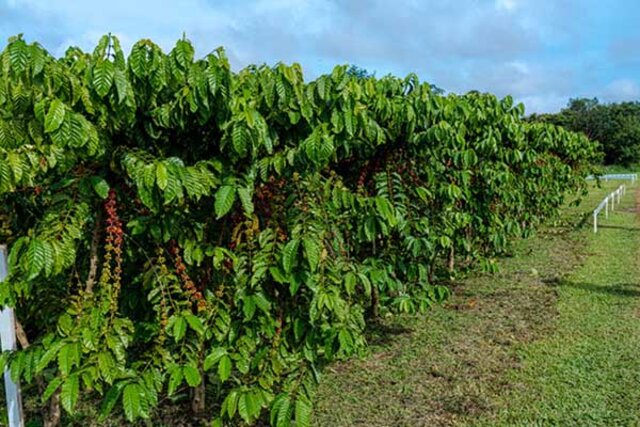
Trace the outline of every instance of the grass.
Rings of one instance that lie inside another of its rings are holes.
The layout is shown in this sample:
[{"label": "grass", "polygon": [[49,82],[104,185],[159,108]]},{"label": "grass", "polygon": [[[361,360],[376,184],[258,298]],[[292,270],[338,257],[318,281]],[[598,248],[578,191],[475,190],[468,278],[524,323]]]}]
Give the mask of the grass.
[{"label": "grass", "polygon": [[500,411],[478,425],[528,425],[625,426],[640,425],[640,267],[638,260],[640,245],[640,223],[632,195],[627,195],[620,211],[605,220],[599,234],[591,236],[587,241],[589,255],[582,266],[556,285],[559,295],[558,306],[559,316],[553,335],[522,349],[523,367],[510,376],[509,381],[519,386],[500,400]]},{"label": "grass", "polygon": [[[470,278],[457,286],[452,301],[426,315],[386,319],[371,333],[372,350],[365,358],[333,366],[323,379],[317,396],[316,426],[572,425],[640,425],[640,289],[637,284],[640,243],[640,223],[634,210],[634,198],[631,192],[624,197],[622,207],[607,220],[602,220],[600,232],[594,236],[588,224],[577,230],[567,227],[548,228],[533,239],[519,242],[512,257],[501,260],[501,273]],[[567,209],[564,215],[574,223],[619,183],[607,183],[604,189],[594,190],[580,208]]]}]

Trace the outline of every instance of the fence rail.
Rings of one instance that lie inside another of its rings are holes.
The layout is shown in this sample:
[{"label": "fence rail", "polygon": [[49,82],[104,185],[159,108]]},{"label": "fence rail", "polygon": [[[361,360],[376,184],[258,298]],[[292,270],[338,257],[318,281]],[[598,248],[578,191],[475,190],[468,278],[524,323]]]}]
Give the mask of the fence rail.
[{"label": "fence rail", "polygon": [[[636,173],[630,173],[626,174],[613,174],[599,175],[598,177],[601,181],[620,180],[630,180],[633,184],[638,178]],[[585,178],[588,180],[593,180],[597,178],[593,175],[590,175]]]},{"label": "fence rail", "polygon": [[626,193],[626,184],[621,184],[616,190],[607,195],[604,199],[593,212],[593,229],[596,234],[598,230],[598,215],[604,208],[605,212],[605,217],[608,218],[609,213],[609,209],[613,212],[616,204],[620,204],[622,196]]}]

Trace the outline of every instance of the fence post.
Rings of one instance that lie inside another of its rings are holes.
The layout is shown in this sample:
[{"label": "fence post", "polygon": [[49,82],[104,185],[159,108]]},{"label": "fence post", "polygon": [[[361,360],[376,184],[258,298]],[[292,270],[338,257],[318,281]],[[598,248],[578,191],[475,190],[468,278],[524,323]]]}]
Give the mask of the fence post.
[{"label": "fence post", "polygon": [[594,210],[593,217],[593,221],[594,233],[597,233],[597,214]]},{"label": "fence post", "polygon": [[[14,382],[11,377],[9,368],[6,367],[4,373],[4,381],[9,427],[24,427],[24,419],[20,388],[19,383]],[[15,318],[14,309],[5,306],[0,312],[0,339],[2,351],[12,351],[16,350]],[[4,281],[8,274],[7,255],[7,245],[0,245],[0,282]]]},{"label": "fence post", "polygon": [[609,199],[608,195],[605,199],[605,218],[608,218],[609,210]]},{"label": "fence post", "polygon": [[615,204],[616,202],[615,193],[611,193],[609,197],[612,198],[611,209],[612,213],[615,209]]}]

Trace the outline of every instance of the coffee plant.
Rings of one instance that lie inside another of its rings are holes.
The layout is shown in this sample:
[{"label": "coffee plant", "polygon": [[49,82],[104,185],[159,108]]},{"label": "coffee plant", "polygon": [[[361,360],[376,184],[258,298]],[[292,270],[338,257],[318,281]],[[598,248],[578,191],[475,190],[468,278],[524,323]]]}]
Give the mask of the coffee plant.
[{"label": "coffee plant", "polygon": [[39,399],[45,425],[56,426],[87,406],[98,406],[101,420],[120,415],[132,423],[159,418],[167,406],[178,406],[186,418],[221,425],[244,425],[265,421],[276,427],[310,425],[314,388],[323,365],[363,350],[366,322],[384,314],[422,312],[448,296],[447,279],[471,268],[495,271],[495,259],[513,239],[527,235],[557,211],[570,195],[580,195],[598,148],[586,138],[550,125],[525,123],[523,106],[488,94],[442,95],[412,75],[406,78],[357,76],[340,66],[313,81],[305,82],[299,65],[251,66],[234,73],[221,48],[197,60],[191,42],[182,38],[168,55],[150,40],[139,40],[126,58],[116,37],[104,36],[91,54],[71,47],[62,58],[54,58],[37,43],[27,44],[20,36],[12,38],[0,56],[0,238],[10,245],[10,275],[0,289],[1,302],[16,307],[21,350],[2,355],[2,362],[23,383],[25,392]]}]

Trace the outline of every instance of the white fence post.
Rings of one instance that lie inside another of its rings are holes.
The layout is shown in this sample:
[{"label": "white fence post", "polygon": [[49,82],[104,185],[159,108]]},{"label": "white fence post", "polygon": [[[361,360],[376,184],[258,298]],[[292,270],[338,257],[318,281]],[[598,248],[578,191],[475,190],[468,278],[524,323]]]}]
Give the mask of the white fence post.
[{"label": "white fence post", "polygon": [[[4,380],[5,392],[8,415],[9,427],[24,427],[24,419],[21,395],[19,383],[14,382],[11,377],[9,368],[6,367],[4,373]],[[2,351],[12,351],[16,350],[15,318],[14,309],[5,306],[0,312],[0,338]],[[0,282],[4,281],[8,274],[7,257],[7,249],[6,245],[0,245]]]},{"label": "white fence post", "polygon": [[620,205],[622,197],[626,191],[626,186],[622,183],[616,190],[612,192],[604,198],[600,204],[593,210],[593,225],[594,233],[597,233],[598,229],[598,215],[603,208],[605,211],[605,217],[608,218],[609,214],[609,203],[610,205],[611,211],[613,214],[615,207],[616,203]]}]

